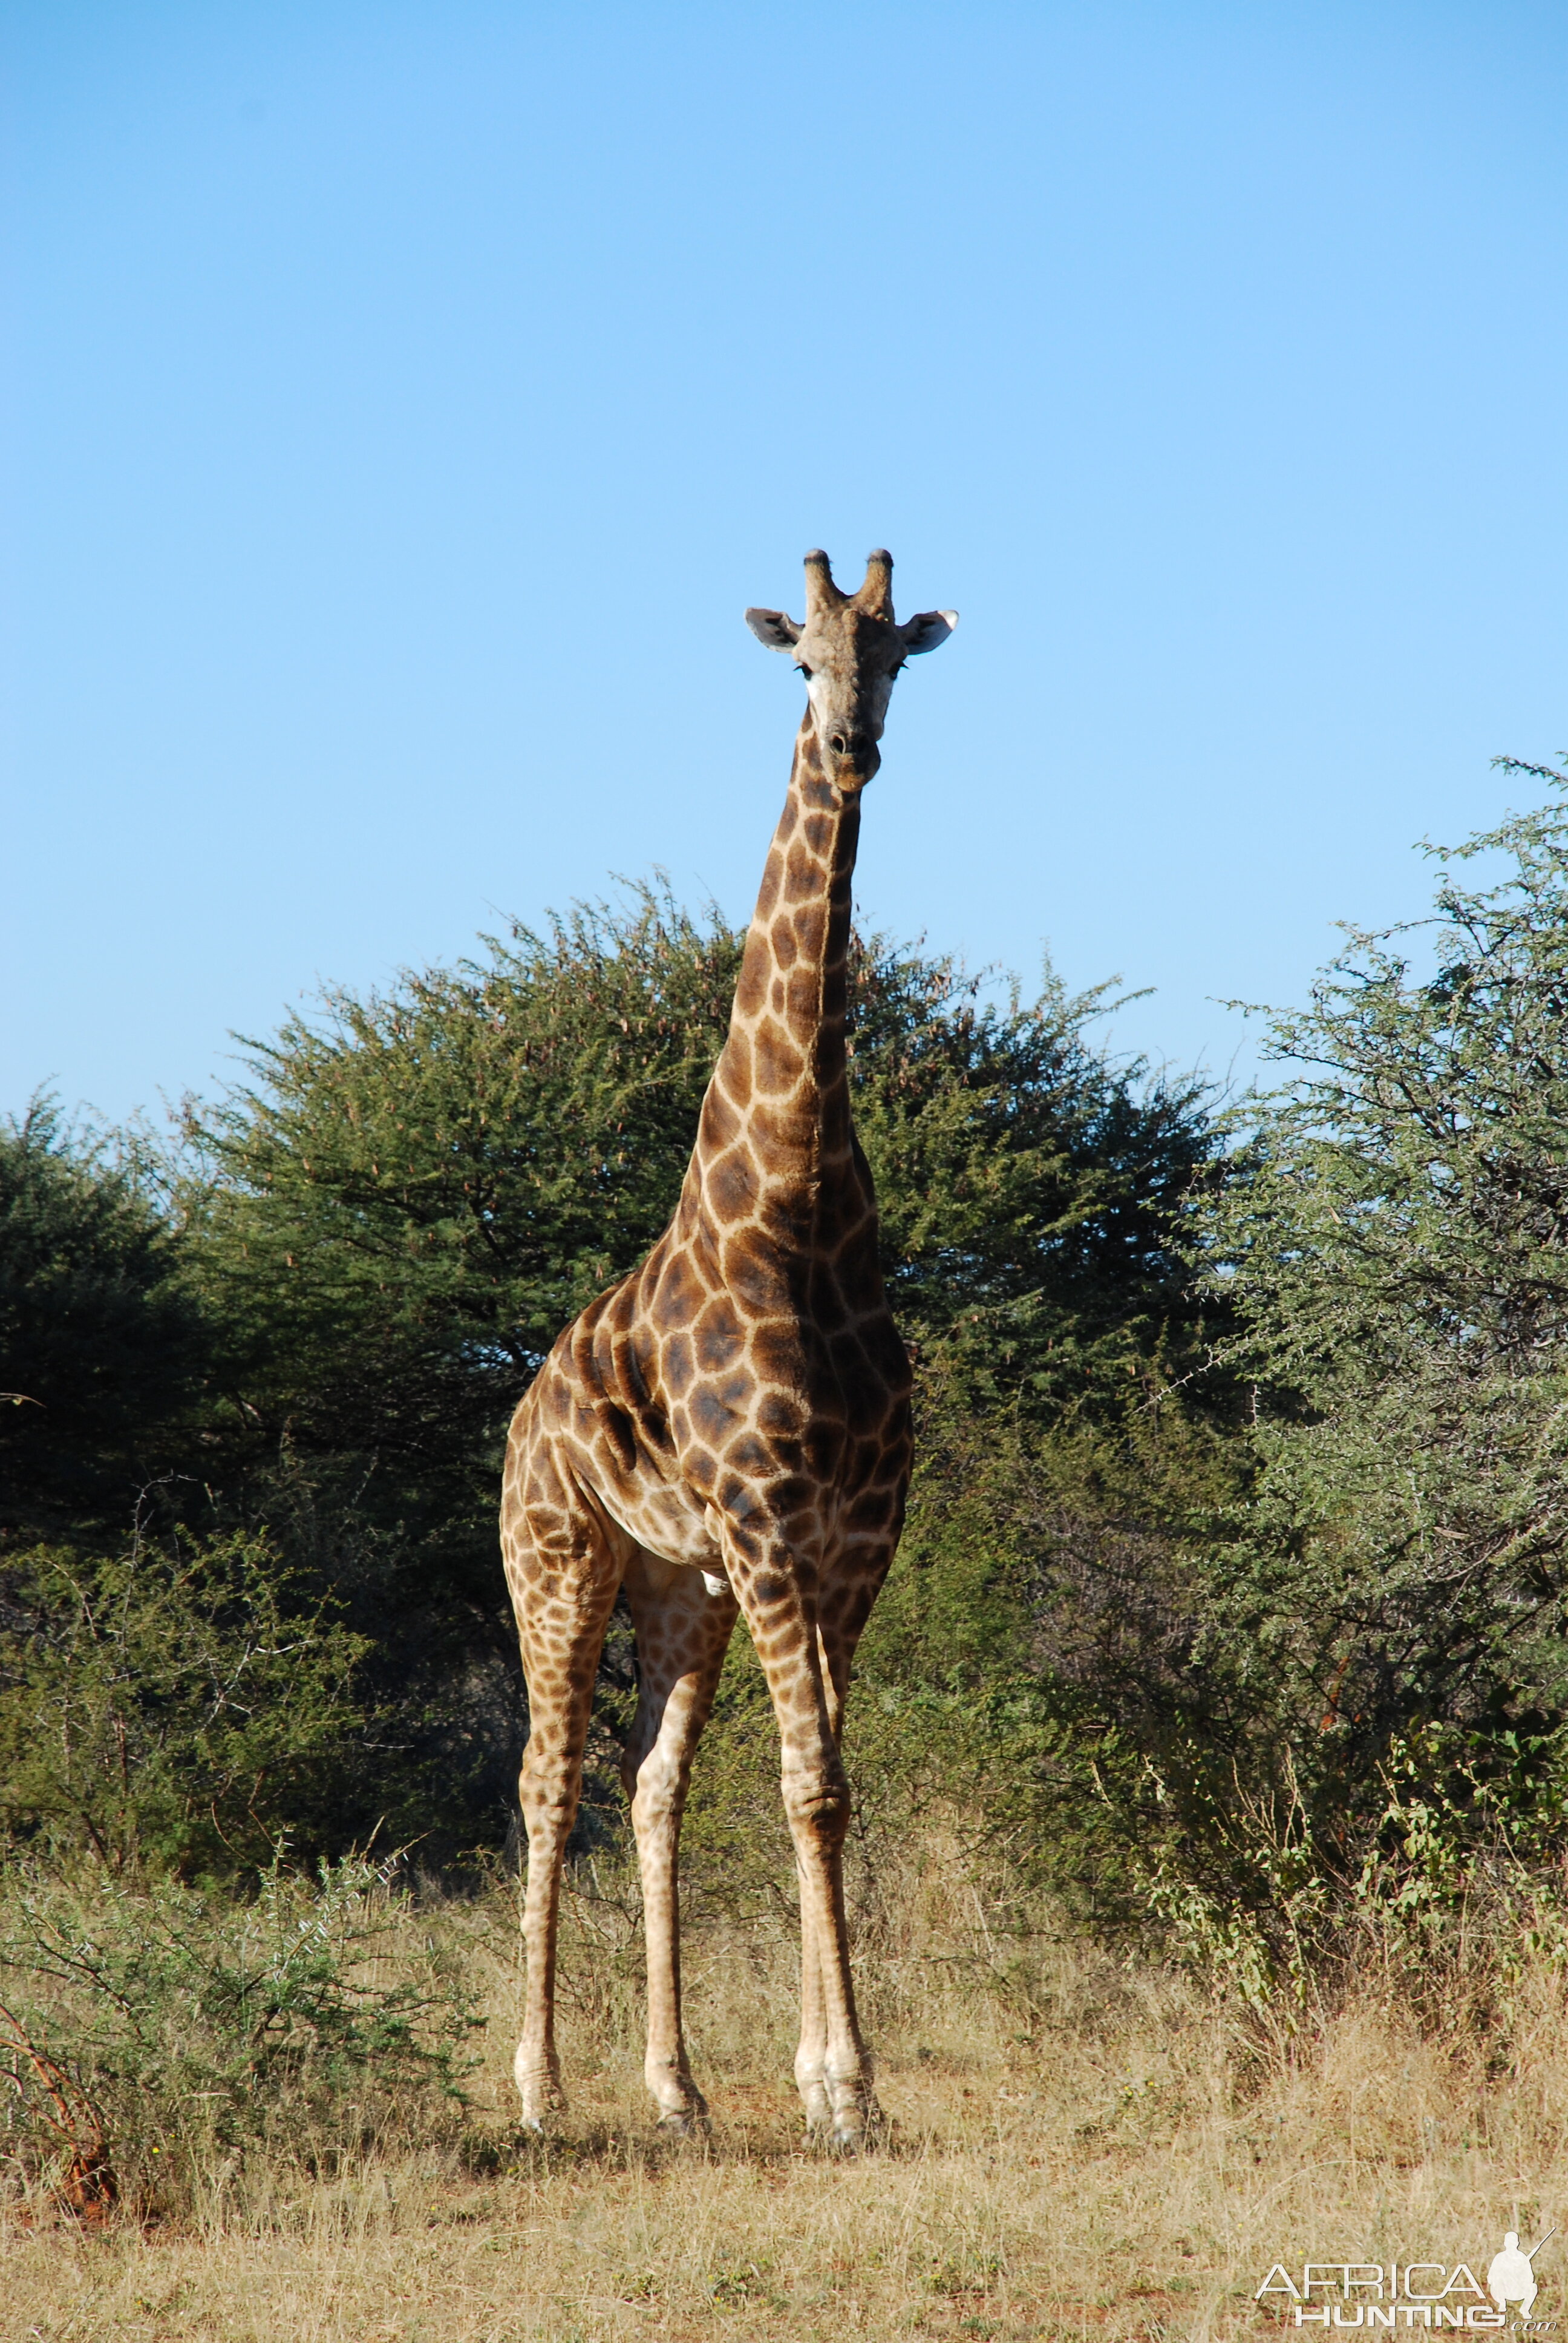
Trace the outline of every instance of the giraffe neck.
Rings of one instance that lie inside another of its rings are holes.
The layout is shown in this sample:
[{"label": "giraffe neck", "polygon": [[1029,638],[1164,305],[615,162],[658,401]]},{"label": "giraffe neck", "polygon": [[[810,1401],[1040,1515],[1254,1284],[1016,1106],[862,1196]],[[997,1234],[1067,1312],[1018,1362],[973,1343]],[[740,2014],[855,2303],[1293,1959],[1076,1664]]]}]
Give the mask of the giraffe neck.
[{"label": "giraffe neck", "polygon": [[729,1035],[705,1101],[692,1171],[710,1215],[721,1223],[753,1215],[782,1239],[805,1236],[829,1192],[846,1182],[859,1185],[852,1142],[846,1051],[847,971],[853,874],[859,823],[859,799],[837,793],[823,775],[809,710],[797,736],[789,793],[769,854],[739,972]]}]

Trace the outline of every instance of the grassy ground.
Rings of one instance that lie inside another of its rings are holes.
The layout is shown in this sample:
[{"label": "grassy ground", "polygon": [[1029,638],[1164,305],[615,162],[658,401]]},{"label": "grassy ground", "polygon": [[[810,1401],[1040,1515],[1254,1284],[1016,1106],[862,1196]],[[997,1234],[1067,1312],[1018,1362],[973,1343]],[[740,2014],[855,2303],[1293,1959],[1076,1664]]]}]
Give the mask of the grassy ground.
[{"label": "grassy ground", "polygon": [[[1273,2261],[1400,2258],[1484,2264],[1509,2225],[1537,2234],[1568,2211],[1568,2029],[1559,1982],[1545,1971],[1522,1987],[1504,2061],[1483,2059],[1470,2028],[1422,2033],[1372,1985],[1293,2036],[1269,2045],[1167,1973],[1122,1967],[1068,1939],[998,1946],[980,1898],[929,1860],[895,1883],[861,1950],[890,2132],[879,2152],[846,2165],[806,2150],[788,2074],[794,1999],[791,1951],[782,1922],[712,1924],[699,1934],[688,1966],[694,2057],[715,2112],[707,2141],[667,2146],[652,2134],[639,2081],[634,1924],[618,1899],[579,1899],[567,1948],[566,2057],[574,2108],[545,2150],[526,2148],[512,2126],[508,2090],[518,1995],[507,1897],[444,1913],[487,2001],[487,2037],[464,2136],[318,2177],[253,2169],[182,2221],[118,2221],[90,2236],[36,2199],[8,2215],[0,2334],[43,2338],[222,2338],[222,2343],[497,2343],[669,2338],[1265,2336],[1276,2322],[1251,2297]],[[1558,2240],[1538,2260],[1543,2316],[1555,2307]]]}]

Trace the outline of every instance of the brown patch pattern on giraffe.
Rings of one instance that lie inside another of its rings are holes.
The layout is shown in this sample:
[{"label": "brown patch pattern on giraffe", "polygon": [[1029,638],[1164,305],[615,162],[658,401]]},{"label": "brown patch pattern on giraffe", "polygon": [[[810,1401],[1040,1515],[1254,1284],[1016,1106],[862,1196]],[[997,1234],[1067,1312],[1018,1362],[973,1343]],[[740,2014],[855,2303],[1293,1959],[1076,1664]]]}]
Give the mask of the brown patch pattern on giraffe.
[{"label": "brown patch pattern on giraffe", "polygon": [[508,1442],[500,1529],[529,1695],[530,1734],[519,1785],[528,1842],[527,2009],[516,2070],[526,2119],[538,2125],[560,2096],[552,2019],[561,1865],[578,1796],[591,1697],[607,1621],[618,1594],[629,1604],[639,1665],[639,1702],[623,1762],[642,1873],[648,1955],[648,2083],[666,2124],[684,2128],[704,2113],[682,2039],[676,1888],[678,1831],[690,1766],[737,1616],[743,1610],[769,1682],[781,1743],[783,1795],[799,1866],[802,1918],[802,2032],[795,2069],[809,2125],[852,2147],[873,2113],[870,2069],[855,2014],[843,1906],[841,1853],[849,1800],[838,1749],[851,1659],[900,1532],[910,1463],[910,1370],[881,1287],[873,1184],[851,1128],[845,1040],[850,898],[862,787],[875,770],[892,679],[906,658],[946,639],[952,613],[893,621],[889,557],[873,554],[859,595],[841,594],[822,554],[807,557],[807,621],[749,611],[753,631],[799,659],[809,699],[739,971],[729,1033],[705,1097],[694,1151],[674,1219],[639,1269],[597,1299],[559,1338],[516,1413]]}]

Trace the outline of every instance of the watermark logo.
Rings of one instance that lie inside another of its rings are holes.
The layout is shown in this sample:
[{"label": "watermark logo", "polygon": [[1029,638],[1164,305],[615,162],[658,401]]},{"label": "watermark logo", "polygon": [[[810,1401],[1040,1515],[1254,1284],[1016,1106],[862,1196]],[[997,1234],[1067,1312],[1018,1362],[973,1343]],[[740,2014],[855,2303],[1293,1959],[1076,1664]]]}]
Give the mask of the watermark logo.
[{"label": "watermark logo", "polygon": [[1295,2327],[1446,2330],[1497,2330],[1514,2321],[1542,2333],[1556,2323],[1532,2317],[1539,2289],[1533,2261],[1555,2229],[1525,2251],[1512,2229],[1487,2265],[1483,2286],[1470,2265],[1395,2260],[1389,2264],[1309,2261],[1292,2268],[1276,2261],[1257,2289],[1253,2299]]}]

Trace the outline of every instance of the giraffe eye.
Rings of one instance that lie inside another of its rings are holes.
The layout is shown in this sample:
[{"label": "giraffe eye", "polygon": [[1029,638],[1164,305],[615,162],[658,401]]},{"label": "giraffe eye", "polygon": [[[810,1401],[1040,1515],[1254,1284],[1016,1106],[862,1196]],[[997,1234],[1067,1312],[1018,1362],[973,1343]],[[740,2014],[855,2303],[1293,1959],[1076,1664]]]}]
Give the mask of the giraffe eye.
[{"label": "giraffe eye", "polygon": [[802,662],[797,662],[795,670],[809,681],[811,678],[812,670]]}]

